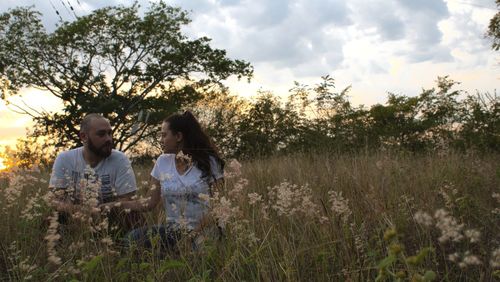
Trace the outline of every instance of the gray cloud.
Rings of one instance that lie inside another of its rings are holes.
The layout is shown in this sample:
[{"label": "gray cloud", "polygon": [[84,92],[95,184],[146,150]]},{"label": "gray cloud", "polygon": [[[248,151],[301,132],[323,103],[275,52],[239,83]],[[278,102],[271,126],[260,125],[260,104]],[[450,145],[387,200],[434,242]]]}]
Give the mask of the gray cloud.
[{"label": "gray cloud", "polygon": [[404,38],[406,32],[404,23],[399,11],[396,9],[397,7],[394,3],[390,4],[386,1],[373,1],[367,2],[357,0],[349,2],[350,15],[354,24],[362,30],[370,30],[375,29],[377,34],[379,35],[382,40],[398,40]]},{"label": "gray cloud", "polygon": [[[479,65],[483,65],[487,64],[489,54],[491,54],[491,40],[485,37],[485,27],[476,22],[469,20],[472,16],[470,12],[464,12],[461,16],[456,18],[452,23],[454,29],[462,31],[456,34],[447,44],[452,47],[470,54],[475,54],[474,59],[467,64]],[[470,67],[470,65],[464,65],[464,67]],[[456,60],[460,60],[458,57]]]},{"label": "gray cloud", "polygon": [[403,7],[410,11],[415,12],[421,12],[430,13],[431,15],[435,15],[448,16],[448,9],[446,3],[442,0],[420,0],[416,1],[412,0],[397,0],[401,5]]},{"label": "gray cloud", "polygon": [[289,1],[285,0],[278,0],[270,1],[262,0],[260,1],[246,2],[242,5],[230,7],[229,14],[235,19],[237,19],[238,23],[241,28],[261,29],[262,28],[268,29],[281,23],[286,19],[289,14]]},{"label": "gray cloud", "polygon": [[[351,16],[356,24],[361,30],[365,30],[374,35],[378,35],[382,41],[405,41],[408,47],[403,50],[395,50],[396,53],[405,57],[410,61],[417,62],[430,60],[435,61],[446,61],[451,59],[450,50],[441,45],[443,35],[438,25],[440,21],[445,19],[449,16],[449,12],[445,2],[441,0],[427,0],[417,1],[407,0],[387,1],[380,0],[371,2],[359,1],[352,1],[349,6],[352,12]],[[369,30],[376,30],[375,34]]]},{"label": "gray cloud", "polygon": [[[218,48],[225,49],[231,57],[246,60],[254,64],[272,64],[275,68],[288,69],[297,76],[313,76],[328,73],[336,69],[348,67],[349,63],[344,61],[343,48],[347,42],[365,36],[373,40],[374,48],[395,48],[384,52],[385,56],[400,56],[410,62],[421,62],[425,61],[440,62],[453,60],[450,49],[458,47],[471,52],[480,52],[490,47],[484,43],[482,26],[470,20],[471,15],[467,14],[455,24],[462,34],[448,46],[442,44],[443,35],[438,26],[439,22],[450,17],[450,13],[444,0],[317,0],[257,0],[253,1],[227,0],[210,1],[206,0],[171,0],[166,3],[191,11],[192,24],[185,29],[191,37],[205,35],[213,39],[213,45]],[[83,15],[93,9],[111,5],[123,4],[130,5],[134,1],[119,1],[79,0],[81,4],[77,4],[77,0],[51,0],[65,21],[75,19],[61,3],[71,2],[77,15]],[[44,24],[53,27],[58,20],[50,1],[9,0],[0,2],[0,12],[16,5],[34,5],[44,13]],[[387,67],[382,64],[379,58],[369,58],[355,63],[361,64],[366,63],[366,73],[376,73],[387,72]],[[492,0],[467,0],[464,5],[479,7],[496,8]],[[147,0],[138,1],[144,9],[150,5]]]},{"label": "gray cloud", "polygon": [[169,1],[164,1],[172,6],[176,6],[181,7],[186,10],[191,11],[196,15],[197,14],[202,14],[209,13],[218,7],[217,6],[217,5],[207,0],[191,0],[187,1],[177,0],[173,0]]},{"label": "gray cloud", "polygon": [[442,46],[434,46],[431,48],[426,48],[423,46],[420,48],[414,47],[405,53],[400,53],[401,55],[405,55],[409,62],[413,63],[417,63],[426,61],[441,62],[449,62],[453,60],[453,58],[450,52],[451,52],[450,48]]},{"label": "gray cloud", "polygon": [[242,2],[239,0],[220,0],[218,1],[221,5],[225,6],[229,6],[236,5]]},{"label": "gray cloud", "polygon": [[[246,59],[253,63],[270,62],[278,67],[303,69],[302,66],[314,61],[320,62],[322,57],[329,57],[329,64],[337,64],[342,61],[341,40],[335,36],[326,34],[325,30],[332,26],[346,26],[350,24],[347,12],[347,8],[344,1],[316,1],[277,1],[269,10],[268,2],[252,2],[251,6],[232,8],[226,11],[232,18],[237,20],[237,25],[228,28],[238,30],[237,34],[226,33],[224,41],[230,44],[231,53],[238,57]],[[335,56],[326,54],[335,48]],[[273,18],[272,22],[268,18]]]}]

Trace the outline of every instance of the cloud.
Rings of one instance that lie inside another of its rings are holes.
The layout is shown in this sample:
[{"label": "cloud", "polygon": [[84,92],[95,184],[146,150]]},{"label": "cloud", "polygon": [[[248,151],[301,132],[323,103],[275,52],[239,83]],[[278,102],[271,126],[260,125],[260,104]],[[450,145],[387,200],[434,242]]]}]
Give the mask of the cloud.
[{"label": "cloud", "polygon": [[[195,15],[198,14],[202,14],[209,13],[215,9],[217,8],[217,6],[213,1],[203,0],[194,0],[186,1],[178,0],[175,0],[171,1],[164,1],[170,5],[174,6],[181,7],[186,10],[193,12]],[[146,3],[148,2],[146,1],[140,1],[142,4],[142,2]],[[148,6],[147,4],[145,5]]]},{"label": "cloud", "polygon": [[280,24],[289,17],[290,9],[290,2],[286,0],[276,0],[272,1],[261,0],[257,1],[250,1],[242,2],[241,5],[228,7],[226,11],[232,18],[237,19],[239,28],[244,29],[257,30],[263,28],[268,29]]},{"label": "cloud", "polygon": [[349,7],[351,11],[351,16],[353,21],[360,30],[365,30],[366,33],[379,38],[379,42],[392,41],[402,41],[406,44],[400,49],[394,50],[397,55],[406,57],[408,61],[417,62],[428,60],[432,60],[438,62],[451,60],[450,50],[441,44],[443,34],[439,27],[439,22],[445,19],[449,16],[449,12],[445,2],[438,0],[412,1],[408,0],[389,1],[382,0],[368,2],[364,1],[350,1]]},{"label": "cloud", "polygon": [[[217,1],[203,0],[184,1],[174,0],[167,3],[192,11],[193,23],[186,29],[195,36],[205,35],[214,39],[214,44],[218,47],[227,50],[232,57],[245,59],[255,64],[266,62],[275,64],[279,67],[303,69],[304,65],[314,66],[311,62],[316,62],[316,66],[321,68],[327,59],[327,67],[334,68],[343,61],[342,47],[349,40],[348,27],[354,26],[372,35],[379,37],[381,42],[403,40],[409,45],[403,50],[410,61],[432,60],[445,61],[450,58],[445,48],[439,45],[443,35],[438,27],[438,22],[448,16],[447,4],[440,0],[423,0],[419,1],[403,0],[346,1],[334,0],[278,0],[274,1],[260,0],[253,1],[245,0],[221,0]],[[53,1],[55,7],[65,19],[72,19],[67,3],[72,4],[76,14],[80,15],[104,6],[133,3],[130,1],[111,1],[81,0],[79,5],[75,0],[68,1]],[[37,2],[37,7],[45,13],[54,14],[54,10],[47,1]],[[44,17],[44,21],[49,25],[54,25],[56,17]],[[330,33],[326,31],[333,28],[344,28],[343,32]],[[146,1],[138,1],[143,6],[150,6]],[[437,47],[440,52],[433,52]],[[30,1],[19,1],[25,3]]]},{"label": "cloud", "polygon": [[403,21],[395,8],[395,4],[387,4],[390,2],[384,1],[373,1],[367,2],[357,0],[349,2],[350,16],[354,24],[361,30],[374,30],[369,33],[374,33],[380,36],[381,40],[398,40],[404,38],[405,34],[405,26]]},{"label": "cloud", "polygon": [[421,0],[417,1],[409,0],[397,0],[401,5],[401,6],[410,11],[417,12],[429,13],[432,15],[444,16],[448,15],[448,9],[445,1],[441,0]]},{"label": "cloud", "polygon": [[277,67],[303,70],[304,65],[314,66],[311,62],[321,63],[327,60],[328,65],[336,65],[342,61],[342,42],[338,36],[327,32],[330,27],[341,27],[349,25],[348,10],[344,1],[268,1],[261,0],[252,2],[243,1],[237,6],[232,5],[211,11],[209,20],[206,14],[194,20],[192,30],[196,34],[203,34],[202,29],[206,33],[211,34],[218,46],[228,50],[231,56],[247,60],[255,64],[264,63],[272,63]]},{"label": "cloud", "polygon": [[[412,64],[454,64],[458,68],[479,67],[491,63],[488,39],[483,38],[487,22],[497,8],[492,0],[467,0],[463,1],[447,0],[309,0],[254,0],[172,0],[166,2],[190,11],[193,22],[183,29],[191,38],[206,36],[213,39],[212,46],[226,50],[231,58],[247,60],[254,65],[256,71],[263,70],[263,76],[288,77],[290,81],[322,75],[342,72],[350,75],[349,82],[362,81],[389,74],[392,62],[396,59],[404,63],[402,69],[409,69]],[[69,0],[65,1],[51,0],[64,19],[71,20],[71,15],[61,3],[71,3],[79,16],[96,8],[120,4],[131,5],[133,1],[117,0],[109,1],[87,0]],[[0,3],[0,10],[17,5],[35,4],[44,14],[44,24],[53,25],[57,19],[49,1],[8,0]],[[141,0],[140,4],[145,10],[149,5],[149,1]]]}]

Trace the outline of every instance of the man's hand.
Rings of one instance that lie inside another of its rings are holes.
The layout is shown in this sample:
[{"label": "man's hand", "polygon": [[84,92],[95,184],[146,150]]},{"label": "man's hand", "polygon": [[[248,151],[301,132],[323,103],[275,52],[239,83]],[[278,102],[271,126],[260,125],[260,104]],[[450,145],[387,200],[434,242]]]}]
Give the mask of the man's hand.
[{"label": "man's hand", "polygon": [[101,212],[109,212],[114,209],[117,209],[121,207],[121,202],[117,202],[119,201],[115,202],[110,202],[102,204],[101,204],[97,207],[99,208]]}]

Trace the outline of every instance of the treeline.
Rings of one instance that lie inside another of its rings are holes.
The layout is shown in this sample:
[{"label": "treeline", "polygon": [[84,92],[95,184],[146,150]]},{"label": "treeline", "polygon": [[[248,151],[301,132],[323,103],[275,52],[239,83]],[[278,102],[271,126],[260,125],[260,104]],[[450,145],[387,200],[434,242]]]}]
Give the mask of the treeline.
[{"label": "treeline", "polygon": [[260,92],[252,101],[227,94],[216,93],[208,94],[203,99],[192,106],[206,126],[207,130],[225,156],[245,159],[281,153],[306,152],[312,151],[345,152],[371,151],[380,149],[405,150],[413,152],[421,152],[437,150],[475,150],[483,152],[500,152],[500,99],[496,94],[482,93],[471,94],[455,89],[460,84],[447,77],[438,77],[436,88],[424,89],[418,96],[412,97],[401,95],[389,94],[385,104],[377,104],[370,107],[354,106],[349,100],[349,87],[337,92],[333,78],[327,76],[317,85],[311,86],[295,83],[287,99],[281,99],[269,92]]},{"label": "treeline", "polygon": [[[458,89],[459,83],[447,77],[438,77],[436,87],[424,90],[417,96],[412,97],[389,93],[386,103],[373,105],[369,107],[363,105],[355,106],[349,100],[350,86],[337,92],[333,78],[325,76],[319,84],[312,86],[295,83],[287,98],[282,98],[270,92],[260,91],[253,99],[245,99],[220,89],[204,93],[197,101],[184,106],[197,115],[225,158],[249,159],[277,154],[287,154],[299,152],[352,153],[380,150],[402,150],[412,152],[428,152],[448,150],[487,152],[500,152],[500,98],[494,93],[479,93],[471,94]],[[28,137],[18,141],[17,148],[10,152],[16,159],[23,160],[27,163],[39,162],[49,166],[59,149],[49,146],[41,137]],[[161,153],[158,135],[145,138],[128,152],[136,162],[149,162]]]}]

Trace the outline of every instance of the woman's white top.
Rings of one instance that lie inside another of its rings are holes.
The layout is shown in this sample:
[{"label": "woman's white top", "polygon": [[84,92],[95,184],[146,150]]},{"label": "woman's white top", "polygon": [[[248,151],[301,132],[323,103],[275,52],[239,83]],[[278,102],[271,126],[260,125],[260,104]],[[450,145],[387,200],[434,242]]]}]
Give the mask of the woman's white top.
[{"label": "woman's white top", "polygon": [[185,227],[190,230],[195,229],[208,208],[208,203],[204,197],[200,198],[200,194],[209,195],[209,185],[214,181],[223,177],[223,173],[219,164],[214,157],[210,157],[211,176],[202,178],[202,171],[193,164],[182,175],[177,171],[175,161],[175,154],[162,154],[156,161],[151,176],[158,180],[161,185],[161,195],[163,200],[167,218],[167,223],[172,223],[179,224],[180,227]]}]

